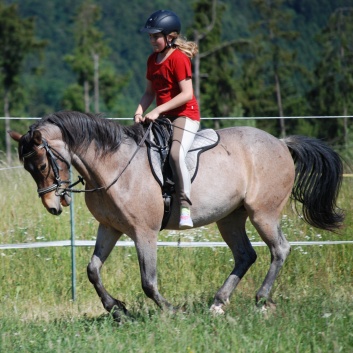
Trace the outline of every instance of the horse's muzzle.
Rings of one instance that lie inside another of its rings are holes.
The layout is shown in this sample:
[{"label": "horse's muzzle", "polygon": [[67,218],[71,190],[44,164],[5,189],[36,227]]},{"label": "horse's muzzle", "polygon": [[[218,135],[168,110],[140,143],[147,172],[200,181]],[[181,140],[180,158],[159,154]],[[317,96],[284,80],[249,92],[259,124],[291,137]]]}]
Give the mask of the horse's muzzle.
[{"label": "horse's muzzle", "polygon": [[55,208],[48,208],[48,212],[53,215],[58,216],[62,213],[62,209],[60,207],[59,209]]}]

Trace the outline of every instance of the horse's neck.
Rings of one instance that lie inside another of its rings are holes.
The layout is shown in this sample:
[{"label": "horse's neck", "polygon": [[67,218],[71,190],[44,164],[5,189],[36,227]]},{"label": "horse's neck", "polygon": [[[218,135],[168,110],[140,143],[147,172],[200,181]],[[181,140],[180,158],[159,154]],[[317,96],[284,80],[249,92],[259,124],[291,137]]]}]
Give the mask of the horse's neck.
[{"label": "horse's neck", "polygon": [[109,184],[117,175],[122,172],[130,162],[136,147],[134,144],[122,144],[119,148],[119,150],[112,154],[109,154],[103,157],[96,154],[93,147],[89,147],[85,153],[77,154],[72,154],[72,164],[79,174],[84,178],[87,183],[87,187],[98,187]]},{"label": "horse's neck", "polygon": [[85,159],[78,155],[74,154],[72,157],[72,165],[81,176],[86,180],[88,180],[92,174],[90,165],[89,165]]}]

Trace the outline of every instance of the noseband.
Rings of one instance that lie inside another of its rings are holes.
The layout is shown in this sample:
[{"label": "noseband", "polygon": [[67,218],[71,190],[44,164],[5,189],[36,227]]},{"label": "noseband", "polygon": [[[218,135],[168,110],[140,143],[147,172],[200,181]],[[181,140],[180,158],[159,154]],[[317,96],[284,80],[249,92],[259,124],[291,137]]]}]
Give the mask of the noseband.
[{"label": "noseband", "polygon": [[[61,180],[59,172],[61,169],[57,163],[57,159],[59,159],[65,163],[69,169],[70,165],[60,153],[50,146],[46,140],[42,137],[42,144],[37,147],[39,149],[44,148],[47,154],[47,158],[54,173],[55,180],[54,184],[45,188],[37,189],[38,195],[40,197],[47,193],[55,190],[55,196],[64,196],[66,193],[66,188],[60,187],[64,184],[70,184],[70,180]],[[23,160],[37,154],[37,151],[33,149],[33,150],[23,155]]]}]

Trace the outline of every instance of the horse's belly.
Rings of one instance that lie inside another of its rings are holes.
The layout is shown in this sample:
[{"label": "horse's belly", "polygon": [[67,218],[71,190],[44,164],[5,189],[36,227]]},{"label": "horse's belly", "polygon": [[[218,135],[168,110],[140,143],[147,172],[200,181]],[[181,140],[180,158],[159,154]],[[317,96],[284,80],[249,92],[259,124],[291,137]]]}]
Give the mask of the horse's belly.
[{"label": "horse's belly", "polygon": [[216,221],[224,217],[243,205],[244,198],[246,193],[246,181],[241,172],[237,172],[236,168],[231,167],[220,169],[219,169],[217,165],[206,170],[200,170],[192,185],[191,192],[193,215],[194,220],[199,219],[201,223],[206,224]]}]

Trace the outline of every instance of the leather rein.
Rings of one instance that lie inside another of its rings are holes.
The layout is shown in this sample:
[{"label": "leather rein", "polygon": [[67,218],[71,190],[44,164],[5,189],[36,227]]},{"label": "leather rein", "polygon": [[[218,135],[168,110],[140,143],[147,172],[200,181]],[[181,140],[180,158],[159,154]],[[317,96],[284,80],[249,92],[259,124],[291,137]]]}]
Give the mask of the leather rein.
[{"label": "leather rein", "polygon": [[[152,121],[148,127],[143,137],[137,147],[135,151],[130,159],[127,164],[115,179],[107,186],[103,186],[92,189],[83,190],[81,189],[74,189],[73,187],[81,182],[84,186],[85,185],[83,177],[79,176],[77,181],[71,184],[70,185],[70,180],[61,180],[59,172],[61,169],[57,162],[58,159],[65,163],[70,171],[70,164],[59,152],[49,145],[46,139],[42,138],[42,144],[36,147],[39,149],[44,148],[47,154],[47,158],[49,162],[54,174],[55,180],[54,184],[45,188],[37,189],[38,196],[40,197],[46,194],[55,190],[55,196],[63,196],[69,192],[77,193],[88,192],[93,192],[104,189],[108,190],[111,186],[115,184],[134,158],[138,151],[146,140],[152,126]],[[23,155],[23,159],[29,158],[38,153],[34,149],[29,152]],[[68,187],[62,187],[63,184],[69,184]]]}]

